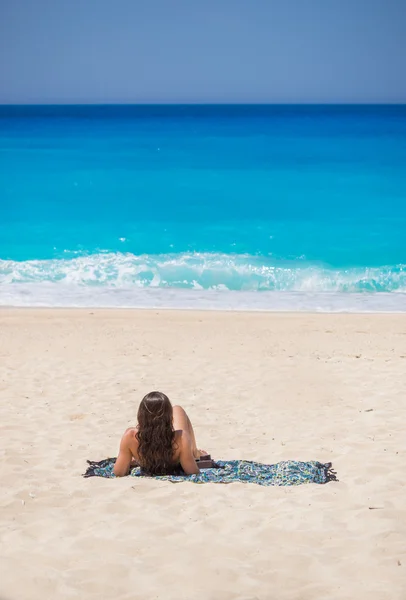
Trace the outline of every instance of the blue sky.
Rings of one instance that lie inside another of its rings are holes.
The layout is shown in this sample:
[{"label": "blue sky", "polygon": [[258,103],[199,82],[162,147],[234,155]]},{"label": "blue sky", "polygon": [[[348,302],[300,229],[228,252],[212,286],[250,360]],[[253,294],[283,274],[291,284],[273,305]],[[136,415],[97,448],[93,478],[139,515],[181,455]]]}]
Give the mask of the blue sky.
[{"label": "blue sky", "polygon": [[406,102],[406,0],[82,0],[0,0],[0,103],[181,102]]}]

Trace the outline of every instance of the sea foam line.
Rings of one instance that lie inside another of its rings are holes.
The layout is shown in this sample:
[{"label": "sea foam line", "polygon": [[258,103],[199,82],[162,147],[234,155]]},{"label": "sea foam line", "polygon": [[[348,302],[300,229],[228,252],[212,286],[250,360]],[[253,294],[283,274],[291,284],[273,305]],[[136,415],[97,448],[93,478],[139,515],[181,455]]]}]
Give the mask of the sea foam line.
[{"label": "sea foam line", "polygon": [[0,306],[18,307],[113,308],[164,309],[185,309],[241,311],[316,312],[341,313],[406,313],[406,293],[378,293],[372,294],[324,292],[317,293],[299,292],[269,292],[213,290],[202,290],[124,287],[120,288],[83,286],[74,284],[61,285],[57,283],[41,282],[42,283],[10,284],[0,288]]}]

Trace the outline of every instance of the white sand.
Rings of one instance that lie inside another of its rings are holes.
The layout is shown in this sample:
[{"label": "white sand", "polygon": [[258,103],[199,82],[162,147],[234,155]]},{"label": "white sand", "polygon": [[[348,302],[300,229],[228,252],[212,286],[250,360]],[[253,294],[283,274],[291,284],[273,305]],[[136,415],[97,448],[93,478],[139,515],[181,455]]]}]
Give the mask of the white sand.
[{"label": "white sand", "polygon": [[[406,315],[301,315],[72,310],[38,310],[1,310],[0,315],[0,424],[1,428],[0,503],[0,600],[92,599],[269,600],[405,600],[406,596]],[[332,461],[340,479],[338,483],[281,488],[239,484],[215,485],[174,484],[152,480],[81,478],[87,460],[115,455],[122,431],[134,422],[141,396],[156,388],[186,408],[197,431],[198,444],[217,458],[247,458],[269,463],[285,459]]]}]

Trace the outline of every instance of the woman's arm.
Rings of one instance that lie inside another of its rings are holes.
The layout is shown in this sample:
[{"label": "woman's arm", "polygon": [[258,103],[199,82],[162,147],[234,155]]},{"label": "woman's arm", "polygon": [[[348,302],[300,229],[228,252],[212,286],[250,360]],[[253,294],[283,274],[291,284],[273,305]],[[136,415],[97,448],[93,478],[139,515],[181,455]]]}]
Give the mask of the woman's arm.
[{"label": "woman's arm", "polygon": [[200,471],[193,454],[192,447],[192,442],[189,435],[186,431],[182,431],[180,439],[180,454],[179,458],[181,466],[186,475],[199,474]]},{"label": "woman's arm", "polygon": [[131,448],[131,445],[134,439],[134,435],[132,430],[127,430],[124,434],[122,438],[120,443],[119,454],[116,461],[113,472],[117,477],[121,477],[125,476],[129,474],[130,468],[132,462],[133,456]]}]

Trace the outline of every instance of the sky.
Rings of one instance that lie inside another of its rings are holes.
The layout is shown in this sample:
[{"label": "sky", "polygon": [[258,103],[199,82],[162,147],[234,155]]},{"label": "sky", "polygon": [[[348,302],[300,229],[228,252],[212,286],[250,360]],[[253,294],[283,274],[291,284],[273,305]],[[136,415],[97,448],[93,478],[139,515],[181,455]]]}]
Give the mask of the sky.
[{"label": "sky", "polygon": [[406,102],[406,0],[0,0],[0,103],[271,103],[365,103]]}]

